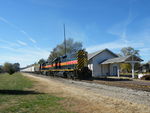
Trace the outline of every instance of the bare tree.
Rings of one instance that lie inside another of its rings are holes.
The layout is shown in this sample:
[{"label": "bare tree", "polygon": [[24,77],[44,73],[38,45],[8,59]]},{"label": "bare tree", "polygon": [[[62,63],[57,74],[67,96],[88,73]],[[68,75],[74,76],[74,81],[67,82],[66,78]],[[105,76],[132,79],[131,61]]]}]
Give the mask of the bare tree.
[{"label": "bare tree", "polygon": [[134,48],[130,47],[125,47],[121,49],[121,55],[123,56],[134,55],[139,56],[139,50],[135,50]]},{"label": "bare tree", "polygon": [[[71,38],[70,38],[66,40],[66,53],[68,54],[72,54],[81,49],[82,49],[82,43],[80,42],[76,42]],[[59,56],[61,56],[65,55],[65,49],[64,42],[60,44],[55,47],[51,52],[49,56],[48,61],[51,61],[55,58]]]}]

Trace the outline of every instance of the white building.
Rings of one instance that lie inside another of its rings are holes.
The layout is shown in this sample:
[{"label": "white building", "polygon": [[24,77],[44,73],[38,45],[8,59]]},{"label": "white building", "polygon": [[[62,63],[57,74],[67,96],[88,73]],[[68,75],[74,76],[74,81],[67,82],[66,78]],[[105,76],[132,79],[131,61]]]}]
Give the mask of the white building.
[{"label": "white building", "polygon": [[120,69],[120,63],[130,63],[132,66],[132,76],[134,79],[134,64],[143,61],[143,60],[138,57],[133,55],[134,56],[129,55],[131,56],[120,57],[108,49],[103,49],[105,50],[101,50],[90,54],[88,54],[88,58],[89,62],[88,66],[92,71],[92,76],[97,77],[99,77],[111,75],[118,75],[119,78],[120,73],[119,75]]}]

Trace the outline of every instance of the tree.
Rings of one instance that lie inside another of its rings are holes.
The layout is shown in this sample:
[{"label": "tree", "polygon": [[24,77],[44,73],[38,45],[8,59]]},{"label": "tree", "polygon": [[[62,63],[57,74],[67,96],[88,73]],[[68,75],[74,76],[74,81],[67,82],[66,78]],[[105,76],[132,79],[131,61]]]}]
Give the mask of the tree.
[{"label": "tree", "polygon": [[[66,54],[72,54],[81,49],[82,49],[82,43],[80,42],[76,42],[71,38],[70,38],[66,40]],[[48,61],[52,61],[57,57],[65,55],[65,49],[64,42],[62,43],[57,45],[51,52],[49,56]]]},{"label": "tree", "polygon": [[[123,56],[127,56],[132,55],[141,56],[139,54],[139,50],[135,50],[134,48],[130,47],[125,47],[121,49],[121,51],[120,55]],[[126,63],[123,63],[119,66],[121,67],[121,71],[126,72],[131,72],[131,65]],[[135,69],[138,69],[140,65],[138,64],[136,64],[135,67]]]},{"label": "tree", "polygon": [[9,63],[6,62],[3,67],[4,71],[10,74],[12,74],[16,71],[15,70],[13,66],[13,64]]},{"label": "tree", "polygon": [[38,64],[42,64],[46,62],[43,58],[39,60],[38,63]]},{"label": "tree", "polygon": [[135,50],[134,48],[130,47],[125,47],[121,49],[121,55],[123,56],[134,55],[139,56],[139,50]]},{"label": "tree", "polygon": [[3,67],[3,71],[8,73],[11,74],[12,74],[20,70],[20,64],[18,63],[14,63],[14,64],[6,62],[7,63],[4,63]]},{"label": "tree", "polygon": [[3,67],[4,66],[0,65],[0,73],[4,72],[3,71]]},{"label": "tree", "polygon": [[20,64],[18,63],[14,63],[13,66],[15,72],[18,72],[20,69]]}]

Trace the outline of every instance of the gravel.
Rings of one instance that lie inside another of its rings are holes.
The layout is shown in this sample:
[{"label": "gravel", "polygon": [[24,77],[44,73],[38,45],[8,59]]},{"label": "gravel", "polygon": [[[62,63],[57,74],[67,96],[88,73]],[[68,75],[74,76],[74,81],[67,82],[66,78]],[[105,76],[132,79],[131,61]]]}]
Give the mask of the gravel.
[{"label": "gravel", "polygon": [[40,77],[48,78],[46,79],[52,79],[56,81],[56,82],[60,82],[70,86],[82,89],[85,89],[91,92],[102,95],[109,97],[110,97],[126,101],[134,103],[141,104],[148,106],[150,106],[150,92],[145,91],[135,90],[127,88],[124,88],[112,86],[105,85],[94,83],[90,83],[79,81],[67,80],[69,79],[56,78],[40,75],[33,74]]},{"label": "gravel", "polygon": [[135,103],[140,104],[142,104],[150,106],[150,92],[142,91],[135,90],[127,88],[123,88],[112,86],[103,85],[94,83],[89,83],[76,81],[72,81],[68,80],[70,81],[65,81],[67,82],[74,85],[74,86],[79,87],[86,88],[86,89],[96,93],[100,93],[99,94],[111,97],[120,99]]}]

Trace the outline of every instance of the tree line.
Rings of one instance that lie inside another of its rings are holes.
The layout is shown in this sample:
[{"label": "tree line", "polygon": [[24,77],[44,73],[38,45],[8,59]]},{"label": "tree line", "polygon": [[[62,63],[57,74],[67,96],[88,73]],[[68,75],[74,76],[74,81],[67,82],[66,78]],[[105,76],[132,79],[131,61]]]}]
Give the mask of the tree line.
[{"label": "tree line", "polygon": [[19,71],[20,69],[20,64],[18,63],[11,63],[7,62],[5,63],[3,64],[5,65],[1,65],[0,68],[0,73],[7,73],[12,74]]}]

